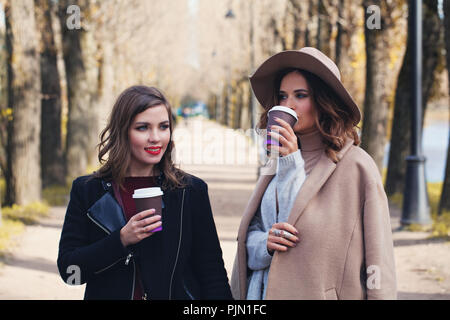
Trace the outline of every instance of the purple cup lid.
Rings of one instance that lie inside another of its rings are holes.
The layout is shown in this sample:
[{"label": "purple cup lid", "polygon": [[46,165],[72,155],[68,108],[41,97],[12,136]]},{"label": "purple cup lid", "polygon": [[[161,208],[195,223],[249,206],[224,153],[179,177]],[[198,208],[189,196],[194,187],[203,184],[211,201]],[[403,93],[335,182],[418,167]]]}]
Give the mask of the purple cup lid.
[{"label": "purple cup lid", "polygon": [[298,117],[294,110],[291,109],[287,107],[281,106],[273,106],[269,111],[269,113],[273,111],[282,111],[287,113],[291,115],[298,121]]}]

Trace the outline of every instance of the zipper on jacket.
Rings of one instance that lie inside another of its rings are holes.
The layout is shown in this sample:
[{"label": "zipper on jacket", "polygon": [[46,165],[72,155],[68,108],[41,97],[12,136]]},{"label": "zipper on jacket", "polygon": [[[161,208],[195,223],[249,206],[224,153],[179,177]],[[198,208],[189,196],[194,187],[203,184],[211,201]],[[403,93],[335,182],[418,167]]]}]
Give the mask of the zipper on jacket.
[{"label": "zipper on jacket", "polygon": [[111,234],[111,232],[98,223],[95,219],[90,216],[89,212],[87,212],[87,215],[89,219],[93,222],[105,232],[109,235]]},{"label": "zipper on jacket", "polygon": [[188,295],[191,300],[195,300],[194,296],[191,294],[184,281],[183,282],[183,286],[187,295]]},{"label": "zipper on jacket", "polygon": [[94,272],[94,274],[98,274],[110,268],[115,265],[122,260],[126,258],[124,257],[120,258],[120,259],[116,261],[112,264],[104,268]]},{"label": "zipper on jacket", "polygon": [[[133,259],[132,263],[133,265],[133,276],[132,287],[131,296],[130,300],[134,300],[135,283],[136,271],[136,267],[134,259]],[[130,253],[127,257],[129,263],[129,258],[130,260],[132,256]],[[127,262],[126,265],[128,265]]]},{"label": "zipper on jacket", "polygon": [[169,289],[169,300],[171,300],[172,291],[173,279],[177,264],[179,256],[179,254],[181,246],[182,235],[183,217],[184,202],[185,194],[185,189],[183,189],[182,201],[181,208],[180,230],[179,241],[178,246],[177,253],[174,266],[171,277]]},{"label": "zipper on jacket", "polygon": [[[98,274],[110,268],[122,260],[125,259],[125,265],[129,266],[128,265],[130,260],[133,256],[133,254],[131,251],[126,257],[122,257],[116,261],[112,264],[104,268],[94,272],[94,274]],[[104,231],[109,235],[111,234],[110,232],[98,223],[95,219],[90,216],[89,211],[87,214],[88,218]],[[134,279],[133,281],[133,293],[134,291]]]},{"label": "zipper on jacket", "polygon": [[129,253],[126,258],[125,265],[129,266],[128,265],[130,260],[133,256],[133,253]]}]

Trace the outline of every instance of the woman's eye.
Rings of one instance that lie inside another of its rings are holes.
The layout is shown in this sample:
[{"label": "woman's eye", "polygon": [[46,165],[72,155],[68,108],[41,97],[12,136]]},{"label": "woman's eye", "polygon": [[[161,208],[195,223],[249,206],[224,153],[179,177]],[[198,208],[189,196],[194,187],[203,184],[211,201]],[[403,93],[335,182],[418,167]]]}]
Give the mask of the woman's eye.
[{"label": "woman's eye", "polygon": [[295,96],[300,99],[303,98],[307,97],[307,94],[300,93]]},{"label": "woman's eye", "polygon": [[169,128],[170,126],[167,124],[163,124],[165,125],[161,125],[161,129],[165,130]]},{"label": "woman's eye", "polygon": [[138,131],[143,131],[147,129],[147,126],[140,126],[136,128]]},{"label": "woman's eye", "polygon": [[287,98],[286,97],[285,95],[279,95],[278,97],[279,101],[281,101]]}]

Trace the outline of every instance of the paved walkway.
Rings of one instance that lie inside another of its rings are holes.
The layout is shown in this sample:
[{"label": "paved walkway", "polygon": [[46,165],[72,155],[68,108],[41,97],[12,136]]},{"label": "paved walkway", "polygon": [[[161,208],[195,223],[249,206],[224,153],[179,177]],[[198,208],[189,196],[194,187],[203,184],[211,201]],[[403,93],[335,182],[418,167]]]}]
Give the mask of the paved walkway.
[{"label": "paved walkway", "polygon": [[[0,299],[82,299],[85,287],[72,287],[64,284],[58,274],[56,262],[59,239],[65,212],[65,207],[52,207],[51,217],[43,220],[39,224],[26,227],[25,231],[17,240],[17,244],[6,258],[0,262]],[[229,145],[224,151],[208,149],[207,143],[201,147],[203,160],[206,164],[201,165],[193,157],[191,163],[180,163],[183,169],[202,178],[208,183],[211,202],[224,256],[225,266],[230,275],[236,249],[236,238],[240,219],[256,181],[256,165],[248,159],[232,164],[230,158],[233,155]],[[398,231],[400,211],[392,206],[391,211],[399,295],[400,299],[450,299],[450,243],[440,240],[428,240],[428,233]],[[189,131],[184,131],[185,144],[176,146],[186,155],[189,151],[182,146],[189,146],[187,138],[198,147],[198,138],[207,142],[210,136],[192,138],[185,135]],[[210,122],[202,122],[204,131],[224,133],[218,126]],[[228,141],[233,137],[237,142],[239,135],[228,131]],[[214,139],[221,139],[220,134]],[[246,143],[244,138],[240,144]],[[222,139],[227,135],[222,134]]]}]

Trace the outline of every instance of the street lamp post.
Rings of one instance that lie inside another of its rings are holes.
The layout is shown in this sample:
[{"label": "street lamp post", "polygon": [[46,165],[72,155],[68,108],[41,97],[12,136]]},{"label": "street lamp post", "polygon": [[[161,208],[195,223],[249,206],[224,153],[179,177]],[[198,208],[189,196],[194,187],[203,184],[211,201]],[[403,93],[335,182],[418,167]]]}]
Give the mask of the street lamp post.
[{"label": "street lamp post", "polygon": [[412,40],[412,53],[413,73],[411,87],[412,102],[411,133],[411,155],[406,158],[407,165],[406,178],[404,190],[403,207],[401,222],[402,226],[413,224],[429,225],[431,223],[430,212],[425,175],[425,163],[426,159],[422,153],[421,135],[422,121],[422,0],[414,0],[410,2],[411,8],[410,27]]}]

